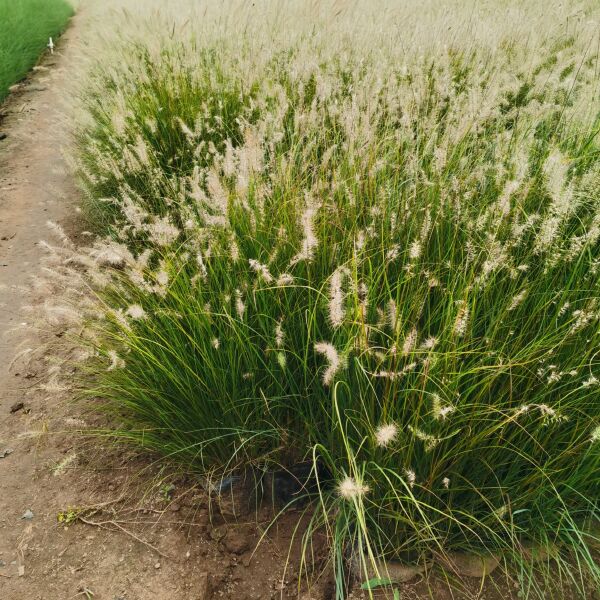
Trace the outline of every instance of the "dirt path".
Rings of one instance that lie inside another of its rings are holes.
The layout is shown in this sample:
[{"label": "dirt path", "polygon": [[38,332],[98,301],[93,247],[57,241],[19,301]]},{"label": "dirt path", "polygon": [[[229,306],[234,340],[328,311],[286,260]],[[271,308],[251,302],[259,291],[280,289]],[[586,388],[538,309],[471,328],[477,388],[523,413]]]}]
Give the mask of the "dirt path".
[{"label": "dirt path", "polygon": [[157,556],[128,536],[109,533],[91,527],[86,531],[57,527],[57,514],[68,506],[75,506],[94,495],[93,481],[70,469],[56,476],[56,465],[76,454],[67,435],[53,435],[53,429],[61,428],[56,415],[63,413],[39,386],[43,364],[15,359],[19,351],[29,347],[44,348],[45,339],[32,340],[20,309],[29,299],[25,290],[32,276],[39,272],[42,253],[39,241],[48,237],[47,220],[66,223],[75,212],[78,195],[61,154],[68,139],[68,123],[61,115],[61,106],[76,53],[77,40],[85,21],[85,11],[75,19],[55,54],[43,60],[43,66],[7,104],[1,130],[9,135],[0,144],[0,381],[0,535],[0,598],[6,600],[86,597],[86,590],[92,590],[95,598],[178,597],[181,583],[168,573],[168,568],[155,569]]}]

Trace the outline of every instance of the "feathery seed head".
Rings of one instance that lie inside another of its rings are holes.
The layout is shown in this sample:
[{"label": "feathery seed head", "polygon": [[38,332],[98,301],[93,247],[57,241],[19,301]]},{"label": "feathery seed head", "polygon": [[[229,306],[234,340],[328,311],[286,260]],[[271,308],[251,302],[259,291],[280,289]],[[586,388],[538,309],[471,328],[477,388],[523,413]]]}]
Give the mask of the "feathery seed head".
[{"label": "feathery seed head", "polygon": [[147,315],[144,309],[138,304],[130,305],[125,313],[135,320],[139,320],[146,319]]},{"label": "feathery seed head", "polygon": [[338,492],[340,496],[346,500],[352,501],[369,492],[369,487],[360,483],[355,479],[351,477],[345,477],[338,485]]},{"label": "feathery seed head", "polygon": [[345,360],[331,343],[324,342],[320,342],[313,345],[316,352],[324,355],[328,361],[328,365],[323,375],[323,383],[327,386],[331,385],[338,371],[345,366]]},{"label": "feathery seed head", "polygon": [[375,437],[377,445],[381,447],[385,447],[395,440],[398,434],[398,429],[396,425],[392,423],[384,425],[380,425],[377,429],[375,433]]}]

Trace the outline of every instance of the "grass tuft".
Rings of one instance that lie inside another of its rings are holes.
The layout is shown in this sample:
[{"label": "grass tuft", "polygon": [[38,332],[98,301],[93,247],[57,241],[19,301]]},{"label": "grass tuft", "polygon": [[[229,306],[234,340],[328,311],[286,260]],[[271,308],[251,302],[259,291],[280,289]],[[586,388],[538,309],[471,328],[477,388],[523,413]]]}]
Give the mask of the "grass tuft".
[{"label": "grass tuft", "polygon": [[[80,257],[99,302],[85,320],[93,356],[87,364],[86,391],[124,423],[116,435],[183,463],[200,473],[313,462],[328,474],[327,481],[318,481],[313,526],[330,531],[340,599],[348,565],[366,582],[382,559],[422,564],[456,550],[497,557],[520,578],[529,598],[544,598],[544,583],[575,587],[584,594],[600,584],[600,572],[592,552],[597,543],[600,452],[600,277],[600,174],[597,34],[586,27],[599,13],[588,6],[584,20],[557,30],[536,13],[529,16],[536,35],[516,37],[507,24],[492,24],[489,45],[479,41],[465,12],[466,34],[398,51],[391,24],[365,25],[373,39],[358,50],[353,42],[365,33],[322,22],[324,36],[298,23],[296,35],[261,34],[168,36],[127,43],[125,65],[100,66],[83,98],[89,120],[78,132],[79,166],[91,213],[108,236]],[[555,548],[559,578],[525,548]],[[432,7],[420,17],[433,31],[439,23]],[[512,2],[512,10],[528,10],[524,3]]]}]

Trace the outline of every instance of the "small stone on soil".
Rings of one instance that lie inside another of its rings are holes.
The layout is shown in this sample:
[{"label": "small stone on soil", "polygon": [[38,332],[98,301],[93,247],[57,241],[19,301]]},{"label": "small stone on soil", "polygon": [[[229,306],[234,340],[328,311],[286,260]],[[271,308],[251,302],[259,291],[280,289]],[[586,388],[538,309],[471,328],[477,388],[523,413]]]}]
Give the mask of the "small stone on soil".
[{"label": "small stone on soil", "polygon": [[7,448],[4,450],[0,451],[0,459],[4,458],[10,455],[13,451],[11,448]]},{"label": "small stone on soil", "polygon": [[18,402],[16,402],[11,406],[10,411],[11,413],[15,413],[24,408],[24,403],[20,401]]},{"label": "small stone on soil", "polygon": [[34,515],[34,513],[29,509],[25,511],[21,518],[24,519],[29,520],[33,519]]},{"label": "small stone on soil", "polygon": [[3,132],[0,132],[0,141],[1,141],[7,138],[7,134]]}]

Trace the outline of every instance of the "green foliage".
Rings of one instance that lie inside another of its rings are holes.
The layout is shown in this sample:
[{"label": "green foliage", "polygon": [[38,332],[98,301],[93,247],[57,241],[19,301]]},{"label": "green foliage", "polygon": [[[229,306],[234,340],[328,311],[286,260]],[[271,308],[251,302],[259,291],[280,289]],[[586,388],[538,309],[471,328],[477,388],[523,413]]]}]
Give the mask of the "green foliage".
[{"label": "green foliage", "polygon": [[68,526],[76,522],[83,511],[81,508],[73,507],[68,507],[67,509],[58,512],[57,516],[57,520],[59,524],[64,526]]},{"label": "green foliage", "polygon": [[386,578],[373,578],[361,584],[361,589],[367,590],[371,590],[390,585],[392,581]]},{"label": "green foliage", "polygon": [[24,77],[36,62],[49,41],[50,36],[55,39],[63,30],[68,20],[73,15],[73,10],[70,4],[65,0],[0,0],[0,102],[4,99],[8,93],[9,87]]},{"label": "green foliage", "polygon": [[[83,144],[93,141],[94,155],[101,154],[110,157],[116,149],[115,129],[135,151],[126,157],[130,161],[128,170],[123,179],[111,171],[110,164],[106,164],[100,179],[84,176],[85,185],[93,198],[111,198],[124,184],[136,192],[144,209],[156,214],[169,213],[169,200],[177,191],[176,177],[190,174],[194,168],[209,167],[214,152],[223,152],[226,139],[236,146],[241,140],[239,117],[250,102],[253,90],[243,90],[241,82],[233,80],[222,73],[216,50],[195,49],[197,62],[182,68],[181,49],[167,47],[155,58],[142,45],[133,45],[129,50],[132,62],[124,64],[124,72],[131,76],[117,83],[111,74],[98,69],[97,76],[98,88],[90,92],[90,114],[94,123],[94,132],[79,141]],[[110,225],[114,215],[110,205],[89,206],[89,215],[97,226]],[[84,163],[93,173],[96,165],[93,159],[88,163],[84,152]],[[106,90],[111,90],[110,101],[107,105]],[[126,110],[127,117],[114,119]],[[142,169],[139,160],[147,160]],[[161,175],[148,177],[148,172]]]},{"label": "green foliage", "polygon": [[[555,544],[598,584],[600,573],[589,552],[600,489],[599,327],[600,267],[600,171],[597,110],[584,111],[598,82],[594,61],[582,65],[578,45],[566,45],[559,61],[550,43],[526,78],[519,70],[519,48],[497,50],[493,79],[487,54],[453,49],[416,59],[403,69],[369,55],[322,60],[309,69],[302,48],[292,47],[245,71],[230,57],[225,43],[209,51],[169,42],[152,61],[137,47],[125,69],[101,74],[85,100],[94,125],[79,131],[80,169],[92,206],[109,220],[110,239],[92,249],[87,261],[105,319],[90,322],[95,357],[88,365],[87,391],[126,423],[116,434],[202,472],[318,459],[334,477],[334,486],[322,481],[314,526],[332,526],[337,574],[348,553],[357,552],[363,565],[377,558],[423,560],[446,550],[501,552],[518,561],[521,543]],[[566,82],[565,63],[579,60],[578,80]],[[582,586],[576,575],[566,575],[568,582]]]}]

